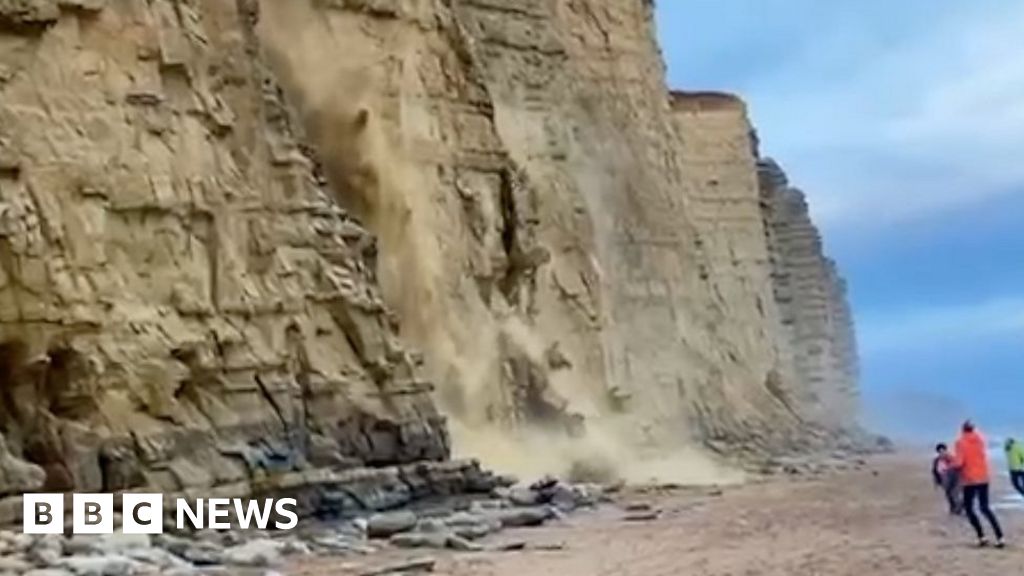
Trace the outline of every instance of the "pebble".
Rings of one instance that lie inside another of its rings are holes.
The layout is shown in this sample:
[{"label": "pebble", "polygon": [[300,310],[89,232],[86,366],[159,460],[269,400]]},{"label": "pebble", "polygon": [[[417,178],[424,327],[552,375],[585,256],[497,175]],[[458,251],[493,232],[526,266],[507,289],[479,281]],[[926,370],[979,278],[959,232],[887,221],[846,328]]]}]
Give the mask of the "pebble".
[{"label": "pebble", "polygon": [[281,552],[282,544],[276,541],[264,538],[251,540],[243,544],[229,548],[224,551],[224,558],[227,563],[239,566],[264,567],[279,564],[281,560]]},{"label": "pebble", "polygon": [[544,507],[535,507],[531,508],[522,508],[496,511],[495,516],[503,527],[532,527],[541,525],[554,516],[550,508]]},{"label": "pebble", "polygon": [[370,538],[388,538],[395,534],[409,531],[415,528],[418,521],[418,517],[415,513],[408,511],[382,513],[371,516],[367,521],[367,533]]},{"label": "pebble", "polygon": [[57,566],[66,569],[78,576],[128,576],[134,573],[137,563],[123,556],[112,555],[108,556],[74,556],[61,559]]},{"label": "pebble", "polygon": [[203,542],[185,548],[179,555],[186,560],[197,566],[207,566],[218,565],[224,563],[224,553],[222,549],[212,544]]},{"label": "pebble", "polygon": [[38,566],[51,566],[56,564],[63,557],[64,548],[61,537],[42,537],[35,541],[35,543],[28,549],[27,554],[28,559]]},{"label": "pebble", "polygon": [[456,551],[467,552],[478,552],[483,550],[482,546],[466,538],[456,535],[450,535],[447,540],[446,545],[449,548]]},{"label": "pebble", "polygon": [[[508,527],[536,527],[581,507],[598,503],[606,492],[602,486],[563,483],[553,478],[545,478],[531,485],[520,484],[511,479],[490,493],[500,497],[461,502],[415,512],[408,510],[378,513],[355,521],[303,524],[302,530],[272,538],[267,532],[234,530],[225,532],[206,530],[189,534],[129,535],[118,532],[111,535],[35,536],[0,530],[0,576],[233,576],[282,576],[273,570],[286,556],[315,554],[364,555],[380,551],[366,542],[370,537],[386,541],[395,548],[446,549],[463,552],[524,550],[528,544],[516,540],[483,546],[477,542]],[[435,564],[432,559],[422,559],[363,572],[361,576],[433,572]],[[626,506],[628,520],[639,521],[644,514],[658,516],[648,505]],[[563,544],[537,545],[536,550],[562,550]]]},{"label": "pebble", "polygon": [[541,503],[539,493],[528,486],[519,485],[508,489],[504,495],[506,499],[516,506],[524,506],[522,507],[534,506]]},{"label": "pebble", "polygon": [[23,558],[16,556],[8,556],[4,557],[0,557],[0,572],[12,572],[17,573],[27,571],[33,567],[29,561]]},{"label": "pebble", "polygon": [[154,547],[149,548],[127,549],[123,552],[124,556],[135,561],[165,569],[176,568],[192,568],[191,564],[185,560],[163,549]]}]

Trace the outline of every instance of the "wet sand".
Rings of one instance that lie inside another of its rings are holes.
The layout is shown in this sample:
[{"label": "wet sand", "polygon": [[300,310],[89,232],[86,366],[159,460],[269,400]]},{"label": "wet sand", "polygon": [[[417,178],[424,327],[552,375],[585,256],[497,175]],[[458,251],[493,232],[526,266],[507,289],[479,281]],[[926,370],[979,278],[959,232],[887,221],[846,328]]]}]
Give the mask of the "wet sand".
[{"label": "wet sand", "polygon": [[1024,507],[1013,504],[1007,479],[996,478],[994,500],[1009,502],[997,510],[1011,544],[1004,550],[974,548],[972,532],[965,519],[947,516],[942,495],[931,488],[927,456],[920,462],[903,456],[878,459],[863,470],[813,479],[787,479],[729,489],[718,495],[680,491],[653,494],[633,493],[621,495],[619,504],[645,503],[663,511],[657,520],[624,522],[622,509],[614,507],[579,514],[544,528],[503,533],[497,541],[525,540],[530,545],[562,549],[458,554],[444,552],[394,553],[357,562],[321,559],[307,560],[287,572],[309,576],[358,574],[367,567],[401,558],[430,556],[438,561],[434,574],[457,576],[598,576],[613,575],[678,576],[869,576],[880,575],[1007,576],[1024,572]]}]

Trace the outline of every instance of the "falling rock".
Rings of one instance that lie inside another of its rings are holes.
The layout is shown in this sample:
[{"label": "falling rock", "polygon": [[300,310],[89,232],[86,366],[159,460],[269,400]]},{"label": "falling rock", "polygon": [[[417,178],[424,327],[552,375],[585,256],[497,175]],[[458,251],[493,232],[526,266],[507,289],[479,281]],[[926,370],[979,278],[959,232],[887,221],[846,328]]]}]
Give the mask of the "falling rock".
[{"label": "falling rock", "polygon": [[[592,422],[569,408],[584,405],[623,424],[609,441],[624,455],[645,444],[677,449],[685,436],[713,452],[756,457],[828,446],[856,436],[858,350],[845,282],[811,219],[806,196],[760,150],[743,100],[723,93],[669,93],[655,34],[652,0],[418,2],[391,0],[272,1],[0,0],[0,46],[22,46],[0,65],[3,104],[0,139],[0,238],[4,261],[0,277],[0,520],[24,491],[152,488],[157,492],[302,493],[305,514],[365,515],[459,492],[486,493],[509,482],[472,464],[451,461],[455,416],[519,427],[542,421],[568,440],[579,439]],[[559,510],[579,506],[550,479],[509,498],[528,511],[501,520],[510,525],[537,524],[551,517],[531,508],[551,501]],[[358,81],[366,109],[339,112],[337,92]],[[217,564],[221,551],[188,546],[182,556],[195,563]],[[466,402],[478,380],[503,391],[490,402]],[[430,373],[439,373],[458,413],[445,414]],[[591,383],[562,398],[555,378]],[[307,26],[299,43],[287,23],[330,21],[332,26]],[[405,522],[377,527],[382,538],[412,527]],[[429,47],[423,58],[408,58],[409,46]],[[374,69],[373,83],[348,73]],[[344,59],[322,48],[345,44]]]}]

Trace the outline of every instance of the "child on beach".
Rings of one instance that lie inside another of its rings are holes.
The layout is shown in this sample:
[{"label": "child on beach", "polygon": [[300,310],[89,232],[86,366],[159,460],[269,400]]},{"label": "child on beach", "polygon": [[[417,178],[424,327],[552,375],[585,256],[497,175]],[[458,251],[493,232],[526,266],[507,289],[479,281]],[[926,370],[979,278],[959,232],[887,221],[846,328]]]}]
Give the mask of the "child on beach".
[{"label": "child on beach", "polygon": [[936,456],[932,462],[932,473],[935,486],[943,490],[949,507],[949,514],[958,515],[962,512],[962,503],[960,495],[959,476],[958,471],[954,466],[954,458],[949,452],[946,444],[941,443],[936,446]]}]

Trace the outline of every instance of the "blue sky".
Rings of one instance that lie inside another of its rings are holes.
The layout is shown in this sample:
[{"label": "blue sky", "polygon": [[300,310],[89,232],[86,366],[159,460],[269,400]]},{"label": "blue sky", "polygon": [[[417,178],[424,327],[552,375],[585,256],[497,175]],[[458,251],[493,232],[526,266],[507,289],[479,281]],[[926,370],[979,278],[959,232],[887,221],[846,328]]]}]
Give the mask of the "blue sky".
[{"label": "blue sky", "polygon": [[867,419],[893,433],[935,434],[969,415],[996,428],[1024,433],[1024,39],[1024,0],[658,0],[658,26],[672,87],[691,89],[720,89],[740,93],[748,102],[766,154],[779,159],[795,184],[807,191],[816,220],[823,229],[828,248],[849,278],[861,346]]}]

